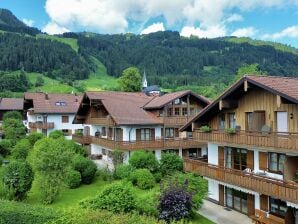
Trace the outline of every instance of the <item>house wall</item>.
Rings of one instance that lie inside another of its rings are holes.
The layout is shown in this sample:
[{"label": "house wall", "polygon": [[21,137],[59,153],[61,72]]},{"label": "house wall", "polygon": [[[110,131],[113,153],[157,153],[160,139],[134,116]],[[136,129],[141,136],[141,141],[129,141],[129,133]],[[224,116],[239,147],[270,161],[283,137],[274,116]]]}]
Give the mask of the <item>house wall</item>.
[{"label": "house wall", "polygon": [[208,144],[208,163],[215,165],[218,165],[218,146],[217,144],[209,143]]},{"label": "house wall", "polygon": [[208,197],[218,202],[219,200],[219,184],[216,182],[210,179],[208,179]]},{"label": "house wall", "polygon": [[[239,100],[238,107],[233,110],[224,110],[221,112],[235,112],[236,121],[236,125],[241,127],[241,130],[245,130],[246,125],[246,121],[245,112],[261,111],[265,111],[265,119],[266,125],[270,126],[274,132],[276,129],[276,111],[283,111],[288,112],[288,132],[298,132],[298,105],[292,104],[283,104],[283,102],[279,108],[277,102],[277,96],[265,90],[259,89],[251,89]],[[216,116],[210,121],[210,125],[212,129],[218,129],[218,116]],[[290,117],[291,112],[293,114],[293,118],[291,120]],[[226,125],[228,125],[228,120],[226,116]]]}]

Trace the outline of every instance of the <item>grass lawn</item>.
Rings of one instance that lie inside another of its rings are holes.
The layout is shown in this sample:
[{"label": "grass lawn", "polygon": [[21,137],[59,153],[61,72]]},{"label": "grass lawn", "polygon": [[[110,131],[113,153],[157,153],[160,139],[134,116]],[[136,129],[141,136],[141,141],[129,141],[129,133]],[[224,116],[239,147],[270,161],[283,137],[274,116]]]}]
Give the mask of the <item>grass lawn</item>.
[{"label": "grass lawn", "polygon": [[55,36],[43,34],[39,34],[36,36],[38,40],[38,38],[42,38],[51,40],[61,42],[68,45],[74,50],[77,52],[78,52],[78,48],[79,48],[77,43],[77,39],[73,38],[66,38]]},{"label": "grass lawn", "polygon": [[80,81],[82,83],[86,86],[86,90],[89,91],[94,91],[111,90],[115,90],[119,89],[118,83],[116,78],[111,76],[107,74],[107,72],[106,68],[100,61],[93,57],[92,59],[94,63],[97,67],[96,71],[94,73],[90,74],[88,79]]}]

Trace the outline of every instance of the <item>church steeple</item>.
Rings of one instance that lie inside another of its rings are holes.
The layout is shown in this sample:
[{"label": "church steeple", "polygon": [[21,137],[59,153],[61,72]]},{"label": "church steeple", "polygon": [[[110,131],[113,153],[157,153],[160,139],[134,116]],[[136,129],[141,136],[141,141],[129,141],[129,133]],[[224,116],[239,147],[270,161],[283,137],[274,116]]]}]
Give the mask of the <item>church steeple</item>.
[{"label": "church steeple", "polygon": [[148,86],[146,77],[145,68],[144,71],[142,81],[142,87],[145,88]]}]

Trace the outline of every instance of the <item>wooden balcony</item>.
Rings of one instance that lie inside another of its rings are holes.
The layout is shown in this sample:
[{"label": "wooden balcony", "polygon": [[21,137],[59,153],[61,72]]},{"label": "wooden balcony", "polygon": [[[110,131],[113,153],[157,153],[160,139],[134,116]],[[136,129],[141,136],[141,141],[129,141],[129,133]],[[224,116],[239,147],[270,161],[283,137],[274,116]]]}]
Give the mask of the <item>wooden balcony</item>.
[{"label": "wooden balcony", "polygon": [[34,129],[53,129],[54,127],[54,122],[46,122],[48,123],[42,122],[29,122],[29,128]]},{"label": "wooden balcony", "polygon": [[108,126],[114,126],[114,122],[112,118],[108,116],[107,117],[103,117],[99,118],[91,117],[90,119],[90,123],[95,125]]},{"label": "wooden balcony", "polygon": [[298,184],[293,182],[287,182],[267,177],[261,176],[256,175],[252,173],[246,173],[238,170],[228,169],[200,161],[187,158],[184,158],[184,171],[194,172],[202,176],[206,177],[240,187],[241,187],[267,195],[297,204],[298,202]]},{"label": "wooden balcony", "polygon": [[84,145],[91,144],[91,137],[89,136],[85,136],[73,134],[72,136],[72,140],[74,140],[76,142]]},{"label": "wooden balcony", "polygon": [[198,130],[194,130],[193,137],[199,141],[206,142],[212,142],[217,143],[221,145],[228,145],[238,147],[242,147],[251,148],[255,147],[262,148],[278,149],[283,150],[289,152],[298,151],[298,133],[282,133],[272,132],[268,133],[254,132],[239,131],[234,134],[230,134],[223,132],[225,131],[220,131],[214,130],[210,132],[203,132]]},{"label": "wooden balcony", "polygon": [[181,126],[185,124],[193,118],[193,116],[161,116],[160,118],[162,119],[165,126]]},{"label": "wooden balcony", "polygon": [[115,141],[110,139],[97,137],[90,136],[91,140],[91,143],[112,149],[127,150],[139,150],[144,149],[148,150],[165,149],[169,149],[190,148],[195,148],[199,146],[198,142],[192,139],[184,139],[180,138],[170,139],[160,139],[144,141],[139,141],[141,140],[135,141]]}]

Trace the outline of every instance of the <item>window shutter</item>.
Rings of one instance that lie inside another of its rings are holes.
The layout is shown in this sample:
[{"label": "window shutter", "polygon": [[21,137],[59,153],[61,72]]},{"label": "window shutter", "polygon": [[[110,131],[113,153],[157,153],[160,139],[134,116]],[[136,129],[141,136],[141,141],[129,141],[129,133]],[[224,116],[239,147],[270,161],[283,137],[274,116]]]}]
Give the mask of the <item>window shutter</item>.
[{"label": "window shutter", "polygon": [[264,211],[268,211],[268,196],[266,195],[260,195],[260,209]]},{"label": "window shutter", "polygon": [[254,195],[250,194],[247,194],[247,206],[248,216],[251,216],[255,214],[255,199]]},{"label": "window shutter", "polygon": [[177,128],[175,128],[175,137],[177,137],[178,139],[179,135],[179,129]]},{"label": "window shutter", "polygon": [[259,152],[259,169],[262,170],[267,170],[267,153],[265,152]]},{"label": "window shutter", "polygon": [[219,185],[219,205],[224,206],[224,186],[220,184]]},{"label": "window shutter", "polygon": [[155,139],[155,128],[151,128],[150,133],[150,137],[153,142]]},{"label": "window shutter", "polygon": [[136,140],[139,140],[137,141],[141,140],[141,129],[136,129]]},{"label": "window shutter", "polygon": [[221,167],[225,166],[224,165],[224,147],[220,146],[218,148],[218,165]]},{"label": "window shutter", "polygon": [[247,153],[247,167],[251,169],[252,171],[254,168],[254,151],[248,150]]}]

